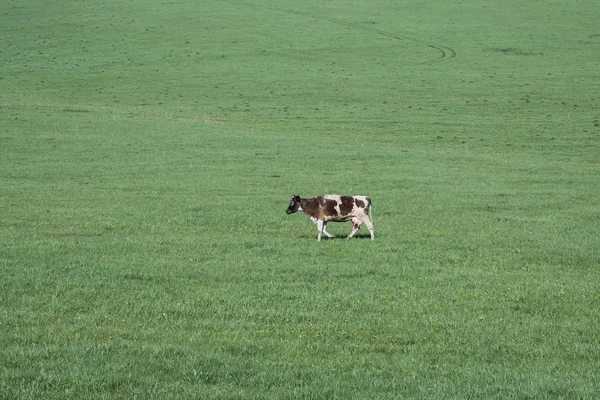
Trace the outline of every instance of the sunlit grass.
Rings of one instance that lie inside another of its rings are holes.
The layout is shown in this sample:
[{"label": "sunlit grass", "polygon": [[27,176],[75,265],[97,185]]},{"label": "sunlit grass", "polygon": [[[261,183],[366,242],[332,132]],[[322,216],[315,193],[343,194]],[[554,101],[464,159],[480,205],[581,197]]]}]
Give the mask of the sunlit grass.
[{"label": "sunlit grass", "polygon": [[[0,49],[0,186],[0,398],[473,398],[592,399],[598,391],[599,255],[598,62],[595,4],[488,4],[473,2],[439,4],[318,2],[263,4],[209,2],[168,4],[77,1],[69,4],[7,4],[0,7],[1,33],[6,45]],[[284,214],[290,195],[314,196],[329,193],[370,195],[377,238],[372,243],[364,227],[353,240],[345,241],[351,224],[329,224],[328,230],[339,237],[317,243],[315,226],[302,214]]]}]

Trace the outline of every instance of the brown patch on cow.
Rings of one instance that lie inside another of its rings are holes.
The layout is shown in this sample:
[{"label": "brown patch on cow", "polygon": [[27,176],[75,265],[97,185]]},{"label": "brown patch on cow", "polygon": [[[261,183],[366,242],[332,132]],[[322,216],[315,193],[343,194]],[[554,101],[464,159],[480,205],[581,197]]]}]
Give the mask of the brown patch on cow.
[{"label": "brown patch on cow", "polygon": [[354,198],[350,196],[341,196],[340,198],[341,202],[340,207],[340,215],[345,216],[351,213],[353,209],[354,205]]},{"label": "brown patch on cow", "polygon": [[362,209],[366,208],[366,206],[364,202],[362,200],[358,199],[354,199],[354,201],[357,207],[360,208],[364,208]]},{"label": "brown patch on cow", "polygon": [[309,199],[301,199],[299,200],[300,206],[305,213],[310,216],[316,218],[320,218],[319,213],[319,203],[316,198],[311,198]]},{"label": "brown patch on cow", "polygon": [[336,200],[328,199],[325,198],[321,196],[317,198],[319,204],[321,208],[321,213],[322,215],[318,218],[325,220],[328,218],[326,217],[332,217],[337,215],[338,214],[335,208],[337,204]]}]

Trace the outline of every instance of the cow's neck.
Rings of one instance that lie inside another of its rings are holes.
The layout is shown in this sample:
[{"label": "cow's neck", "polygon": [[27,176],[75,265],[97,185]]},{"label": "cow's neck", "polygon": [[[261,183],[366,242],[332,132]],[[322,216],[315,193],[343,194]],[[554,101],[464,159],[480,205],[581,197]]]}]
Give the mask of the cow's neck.
[{"label": "cow's neck", "polygon": [[302,209],[303,212],[308,215],[315,218],[318,218],[318,212],[319,206],[318,202],[316,198],[310,198],[306,199],[300,199],[300,205]]}]

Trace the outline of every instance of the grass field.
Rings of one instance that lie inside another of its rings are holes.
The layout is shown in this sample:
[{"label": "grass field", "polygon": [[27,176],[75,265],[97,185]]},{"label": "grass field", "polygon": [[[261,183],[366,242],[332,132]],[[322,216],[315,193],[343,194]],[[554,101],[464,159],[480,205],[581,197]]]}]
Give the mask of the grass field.
[{"label": "grass field", "polygon": [[[292,399],[595,399],[600,391],[600,91],[600,3],[593,1],[341,1],[177,1],[5,0],[0,7],[0,399]],[[344,241],[351,224],[329,224],[328,230],[339,237],[317,243],[315,226],[304,215],[284,213],[292,194],[310,197],[330,193],[372,196],[376,240],[372,243],[364,226],[354,240]]]}]

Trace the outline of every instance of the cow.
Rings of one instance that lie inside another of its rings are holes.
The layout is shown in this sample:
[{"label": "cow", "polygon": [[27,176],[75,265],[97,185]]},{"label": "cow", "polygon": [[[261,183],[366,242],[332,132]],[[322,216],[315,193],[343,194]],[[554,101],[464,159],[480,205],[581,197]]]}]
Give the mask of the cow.
[{"label": "cow", "polygon": [[291,214],[301,210],[317,225],[318,231],[318,241],[320,241],[323,233],[328,237],[335,237],[326,231],[326,224],[329,222],[338,222],[351,221],[353,225],[353,229],[347,239],[351,239],[364,223],[370,231],[371,240],[374,240],[374,232],[372,220],[370,218],[372,206],[371,198],[366,196],[351,196],[329,195],[320,196],[315,198],[302,198],[298,195],[294,195],[286,211],[287,214]]}]

